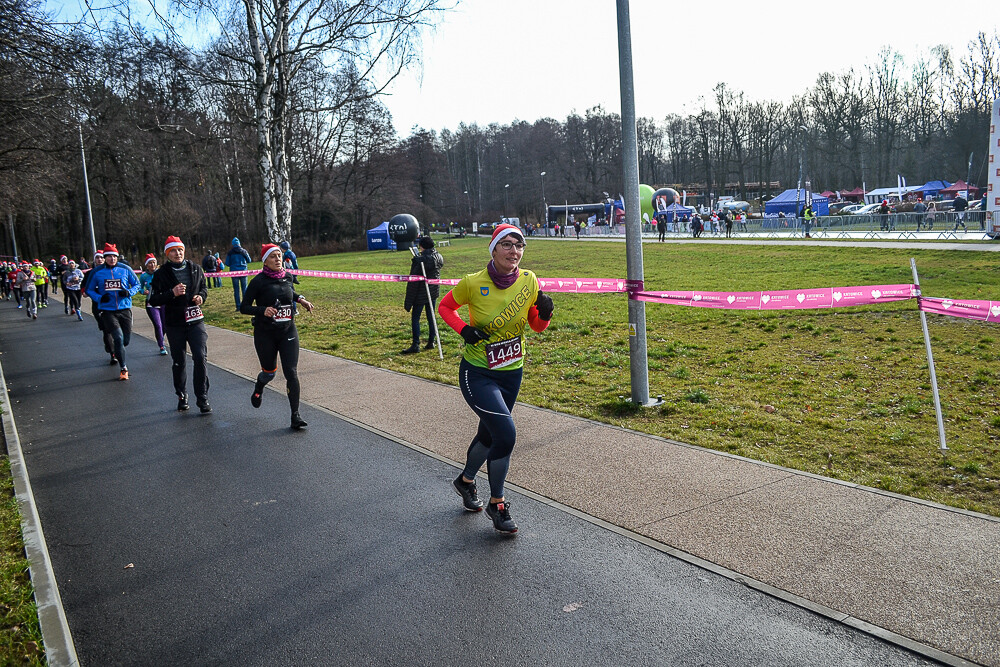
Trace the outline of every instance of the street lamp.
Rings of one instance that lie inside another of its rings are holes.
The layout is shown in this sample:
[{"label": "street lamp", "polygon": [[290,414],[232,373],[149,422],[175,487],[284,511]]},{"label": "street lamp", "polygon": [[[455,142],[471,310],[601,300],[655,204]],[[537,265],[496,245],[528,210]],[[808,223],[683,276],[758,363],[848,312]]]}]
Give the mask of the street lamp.
[{"label": "street lamp", "polygon": [[543,213],[542,218],[543,226],[545,230],[545,235],[548,236],[547,206],[544,189],[544,176],[546,175],[546,171],[540,172],[541,191],[543,203]]},{"label": "street lamp", "polygon": [[504,208],[504,217],[507,218],[508,202],[508,192],[510,185],[505,183],[504,190],[504,197],[505,201]]},{"label": "street lamp", "polygon": [[[805,134],[809,129],[804,125],[800,125],[799,128],[801,132],[800,139],[799,175],[798,179],[796,201],[796,219],[799,219],[799,197],[802,192],[803,182],[804,160]],[[808,203],[808,196],[806,199]]]}]

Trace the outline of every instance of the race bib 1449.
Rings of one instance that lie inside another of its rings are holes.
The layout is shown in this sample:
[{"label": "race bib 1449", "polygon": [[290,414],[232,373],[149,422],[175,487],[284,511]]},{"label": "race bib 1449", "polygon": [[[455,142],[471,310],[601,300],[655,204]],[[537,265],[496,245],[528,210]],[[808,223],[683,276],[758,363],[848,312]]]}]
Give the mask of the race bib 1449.
[{"label": "race bib 1449", "polygon": [[523,356],[521,337],[504,340],[485,345],[485,354],[489,369],[503,368],[520,360]]}]

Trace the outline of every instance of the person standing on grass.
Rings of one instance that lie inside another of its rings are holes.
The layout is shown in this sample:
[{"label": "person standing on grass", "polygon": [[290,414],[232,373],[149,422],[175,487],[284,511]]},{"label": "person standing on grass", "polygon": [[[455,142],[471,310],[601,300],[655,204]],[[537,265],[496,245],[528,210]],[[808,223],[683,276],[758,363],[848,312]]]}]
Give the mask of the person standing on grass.
[{"label": "person standing on grass", "polygon": [[124,349],[129,345],[133,323],[132,310],[132,296],[138,292],[139,283],[134,271],[126,266],[118,264],[119,252],[114,244],[106,243],[103,250],[104,264],[92,271],[93,277],[88,283],[87,293],[97,306],[105,332],[112,340],[113,353],[112,360],[117,362],[120,367],[119,380],[125,381],[129,380],[129,373],[124,356]]},{"label": "person standing on grass", "polygon": [[[530,271],[519,269],[526,245],[521,230],[514,225],[502,224],[494,232],[488,248],[492,259],[484,270],[466,276],[443,298],[438,310],[444,321],[464,339],[465,343],[459,369],[459,383],[463,397],[479,418],[478,430],[468,449],[465,466],[453,485],[467,511],[478,512],[484,508],[478,497],[475,480],[478,470],[486,463],[490,487],[490,498],[486,511],[497,531],[510,534],[519,530],[510,515],[510,504],[504,496],[504,486],[516,437],[515,425],[511,415],[522,381],[526,326],[538,333],[547,329],[553,313],[552,299],[540,291],[537,277]],[[469,307],[469,323],[465,322],[456,312],[463,304]]]},{"label": "person standing on grass", "polygon": [[265,243],[260,251],[264,269],[250,281],[241,306],[241,312],[246,315],[252,315],[254,347],[261,367],[251,397],[251,405],[258,409],[262,403],[264,388],[276,375],[278,357],[281,359],[282,371],[286,379],[287,394],[291,411],[291,429],[300,430],[308,425],[299,415],[300,389],[297,368],[299,353],[299,339],[294,320],[298,303],[311,313],[314,305],[295,292],[291,274],[285,272],[279,246]]},{"label": "person standing on grass", "polygon": [[[412,346],[402,351],[402,355],[417,353],[420,348],[420,324],[421,314],[426,312],[429,329],[429,338],[425,349],[433,349],[438,335],[434,312],[440,289],[438,284],[425,285],[424,281],[413,281],[407,283],[404,302],[404,309],[411,312]],[[424,236],[417,242],[422,251],[411,259],[410,275],[436,279],[440,277],[440,271],[444,263],[443,257],[436,251],[434,241],[428,236]],[[428,292],[431,298],[428,302]]]},{"label": "person standing on grass", "polygon": [[193,365],[193,380],[196,403],[203,415],[213,412],[208,400],[209,382],[207,372],[207,332],[201,307],[207,298],[207,285],[204,270],[197,264],[185,259],[185,246],[178,236],[168,236],[164,248],[167,262],[153,274],[149,301],[151,305],[163,308],[164,329],[170,346],[173,384],[178,400],[177,411],[189,410],[188,397],[186,390],[186,349],[190,348]]},{"label": "person standing on grass", "polygon": [[[239,238],[234,238],[230,249],[224,262],[231,272],[239,272],[246,271],[251,259],[249,254],[240,244]],[[248,282],[246,276],[232,277],[235,304],[236,310],[240,310],[242,301],[246,291]]]}]

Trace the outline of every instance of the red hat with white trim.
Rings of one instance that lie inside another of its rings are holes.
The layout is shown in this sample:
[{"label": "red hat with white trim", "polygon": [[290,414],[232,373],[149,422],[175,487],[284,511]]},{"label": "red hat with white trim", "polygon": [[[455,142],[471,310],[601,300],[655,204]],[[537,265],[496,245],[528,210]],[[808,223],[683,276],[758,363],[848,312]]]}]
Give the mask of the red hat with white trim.
[{"label": "red hat with white trim", "polygon": [[168,236],[166,240],[164,248],[164,252],[165,252],[174,247],[179,247],[183,248],[185,246],[178,236]]},{"label": "red hat with white trim", "polygon": [[120,255],[115,245],[110,243],[106,243],[103,249],[102,253],[104,256],[108,256],[112,255],[116,256]]},{"label": "red hat with white trim", "polygon": [[144,263],[144,266],[149,264],[151,261],[155,262],[156,258],[154,254],[150,253],[146,256]]},{"label": "red hat with white trim", "polygon": [[265,261],[270,254],[276,251],[280,251],[281,250],[279,246],[275,244],[263,244],[261,250],[261,261]]},{"label": "red hat with white trim", "polygon": [[523,233],[517,226],[505,223],[498,226],[497,227],[494,232],[489,247],[489,251],[491,255],[498,243],[505,237],[514,234],[523,242]]}]

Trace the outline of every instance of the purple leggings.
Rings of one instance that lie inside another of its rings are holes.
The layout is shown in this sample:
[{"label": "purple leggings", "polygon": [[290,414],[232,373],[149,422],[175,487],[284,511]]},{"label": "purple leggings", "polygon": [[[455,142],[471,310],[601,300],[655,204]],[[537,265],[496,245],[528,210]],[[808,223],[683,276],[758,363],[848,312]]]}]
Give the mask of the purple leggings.
[{"label": "purple leggings", "polygon": [[164,348],[163,306],[150,307],[146,306],[146,313],[153,324],[157,343],[159,347]]}]

